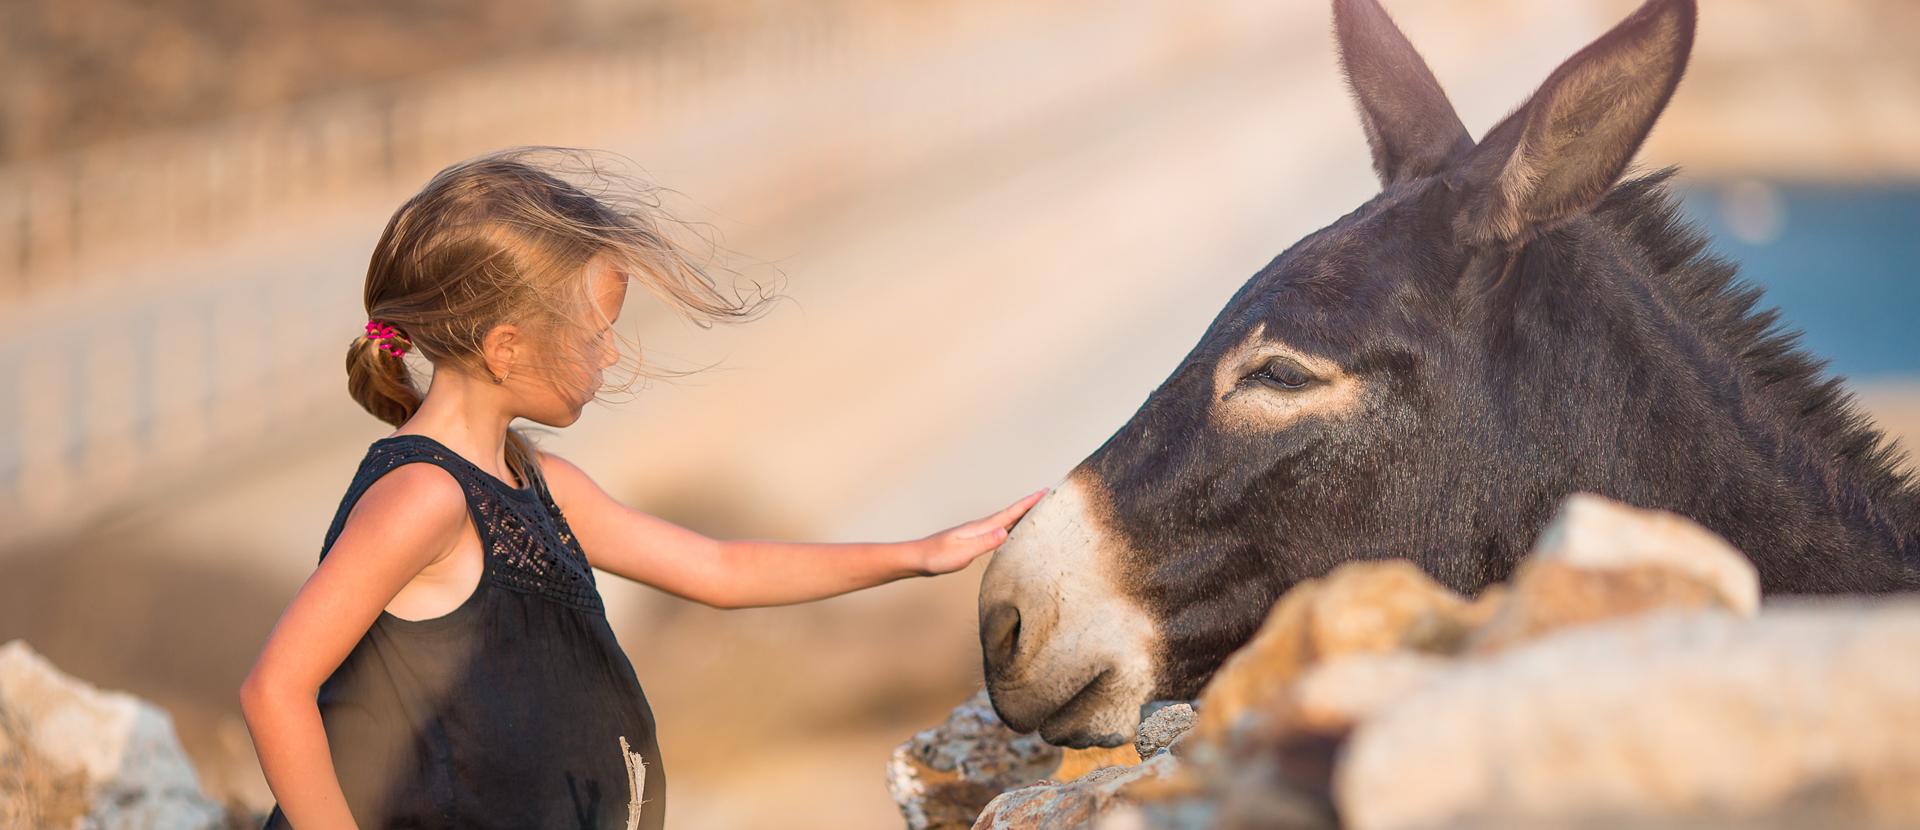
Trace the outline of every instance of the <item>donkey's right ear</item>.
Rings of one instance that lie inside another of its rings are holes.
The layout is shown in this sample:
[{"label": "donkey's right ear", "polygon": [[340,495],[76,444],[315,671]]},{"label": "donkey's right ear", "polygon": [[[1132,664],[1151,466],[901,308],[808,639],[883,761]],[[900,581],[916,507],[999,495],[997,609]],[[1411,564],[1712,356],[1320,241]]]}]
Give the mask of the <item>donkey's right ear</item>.
[{"label": "donkey's right ear", "polygon": [[1450,185],[1463,194],[1464,206],[1456,224],[1462,237],[1474,243],[1511,245],[1523,242],[1544,227],[1587,210],[1600,201],[1621,175],[1671,97],[1685,69],[1694,34],[1696,15],[1695,0],[1648,0],[1636,12],[1557,68],[1525,105],[1491,130],[1462,163],[1448,173]]},{"label": "donkey's right ear", "polygon": [[1333,14],[1341,62],[1360,115],[1378,175],[1384,186],[1436,173],[1474,146],[1471,138],[1427,65],[1376,0],[1333,0]]}]

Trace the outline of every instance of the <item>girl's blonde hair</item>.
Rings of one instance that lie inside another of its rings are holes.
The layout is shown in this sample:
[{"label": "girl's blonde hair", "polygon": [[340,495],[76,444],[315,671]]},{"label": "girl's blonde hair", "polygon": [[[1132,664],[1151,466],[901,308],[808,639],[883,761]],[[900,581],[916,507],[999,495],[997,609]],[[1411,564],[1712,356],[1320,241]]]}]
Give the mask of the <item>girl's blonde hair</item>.
[{"label": "girl's blonde hair", "polygon": [[[430,360],[437,372],[455,366],[478,375],[490,373],[480,356],[483,338],[494,326],[510,322],[540,336],[543,355],[560,362],[594,360],[599,346],[579,320],[594,313],[585,268],[595,255],[606,255],[610,268],[643,285],[671,307],[699,325],[749,319],[761,313],[772,297],[757,290],[752,297],[722,291],[699,260],[663,229],[667,223],[682,224],[662,211],[656,189],[615,171],[596,150],[524,145],[488,153],[444,168],[393,214],[373,251],[363,292],[368,318],[392,325],[401,344]],[[363,335],[351,344],[346,359],[349,392],[368,412],[395,426],[402,425],[424,400],[402,358]],[[531,443],[518,429],[508,429],[507,462],[523,482],[538,474]],[[631,354],[635,375],[642,369],[637,349],[622,349],[623,362]]]}]

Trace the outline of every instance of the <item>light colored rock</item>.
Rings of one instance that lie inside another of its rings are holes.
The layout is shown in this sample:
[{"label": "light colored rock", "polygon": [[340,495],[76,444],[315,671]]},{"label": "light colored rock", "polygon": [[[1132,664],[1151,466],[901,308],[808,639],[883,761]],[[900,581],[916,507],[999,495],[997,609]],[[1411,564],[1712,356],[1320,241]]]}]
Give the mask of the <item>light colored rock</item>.
[{"label": "light colored rock", "polygon": [[1530,555],[1537,560],[1559,562],[1589,570],[1625,569],[1643,565],[1670,568],[1690,575],[1715,588],[1729,609],[1747,616],[1758,611],[1760,600],[1759,577],[1750,560],[1723,538],[1695,522],[1671,512],[1638,508],[1591,493],[1575,493],[1563,501],[1559,512],[1537,540]]},{"label": "light colored rock", "polygon": [[1233,767],[1216,771],[1208,782],[1208,795],[1215,806],[1213,822],[1205,826],[1209,830],[1334,830],[1339,827],[1325,792],[1313,792],[1287,784],[1287,779],[1297,773],[1287,768],[1297,763],[1278,754],[1245,759]]},{"label": "light colored rock", "polygon": [[1146,760],[1163,751],[1178,738],[1189,730],[1195,722],[1195,711],[1189,703],[1177,702],[1154,710],[1138,727],[1133,748],[1141,760]]},{"label": "light colored rock", "polygon": [[1383,654],[1356,654],[1337,657],[1310,669],[1294,683],[1282,719],[1293,729],[1331,735],[1343,735],[1376,712],[1423,689],[1445,675],[1455,663],[1447,659],[1413,652],[1392,652]]},{"label": "light colored rock", "polygon": [[1111,767],[1092,771],[1071,782],[1042,784],[1008,791],[995,798],[982,810],[973,830],[1058,830],[1089,827],[1097,820],[1145,800],[1155,800],[1167,797],[1166,791],[1154,784],[1178,778],[1179,761],[1174,755],[1163,753],[1151,759],[1131,766]]},{"label": "light colored rock", "polygon": [[0,788],[0,816],[34,816],[37,823],[64,821],[73,808],[54,805],[57,815],[49,815],[45,798],[54,790],[86,811],[72,826],[103,830],[159,828],[215,828],[224,826],[224,811],[205,797],[164,710],[126,693],[102,691],[61,672],[23,641],[15,640],[0,646],[0,708],[7,728],[0,730],[0,768],[22,773],[21,789]]},{"label": "light colored rock", "polygon": [[[1340,748],[1357,725],[1381,709],[1424,688],[1452,669],[1453,660],[1417,651],[1387,651],[1383,653],[1346,653],[1308,667],[1272,704],[1245,712],[1225,735],[1213,740],[1193,734],[1174,748],[1193,778],[1197,778],[1220,808],[1218,826],[1262,826],[1256,817],[1279,811],[1275,805],[1290,805],[1288,826],[1332,826],[1332,776]],[[1229,822],[1229,818],[1247,818],[1253,824]]]},{"label": "light colored rock", "polygon": [[1053,773],[1061,765],[1062,749],[1047,744],[1036,735],[1015,733],[999,720],[984,689],[954,709],[946,723],[919,733],[895,749],[887,767],[887,785],[910,830],[948,830],[971,827],[983,806],[1006,790],[1031,784]]},{"label": "light colored rock", "polygon": [[1720,608],[1746,615],[1754,614],[1759,604],[1759,576],[1749,561],[1726,541],[1692,521],[1668,512],[1636,508],[1583,492],[1569,497],[1518,569],[1503,600],[1485,624],[1474,630],[1469,649],[1481,653],[1495,651],[1558,629],[1665,608]]},{"label": "light colored rock", "polygon": [[1245,713],[1281,708],[1292,680],[1312,664],[1342,654],[1387,652],[1402,649],[1447,654],[1458,650],[1479,615],[1474,605],[1437,583],[1408,560],[1387,560],[1344,563],[1322,579],[1305,581],[1293,587],[1278,601],[1252,639],[1227,659],[1204,688],[1197,702],[1196,734],[1203,740],[1220,740]]},{"label": "light colored rock", "polygon": [[1093,771],[1113,767],[1133,766],[1141,760],[1132,745],[1113,747],[1095,747],[1084,749],[1065,749],[1059,766],[1050,777],[1063,782],[1077,779]]},{"label": "light colored rock", "polygon": [[1910,599],[1876,605],[1776,605],[1754,620],[1724,614],[1669,611],[1563,632],[1485,659],[1467,660],[1423,689],[1381,709],[1353,731],[1335,775],[1335,797],[1344,822],[1357,830],[1452,827],[1920,827],[1920,608]]},{"label": "light colored rock", "polygon": [[1093,830],[1334,830],[1337,826],[1333,817],[1321,802],[1298,793],[1275,787],[1261,776],[1268,771],[1257,763],[1236,769],[1232,776],[1202,795],[1113,805],[1093,822]]},{"label": "light colored rock", "polygon": [[1363,830],[1454,827],[1666,830],[1684,827],[1920,827],[1920,671],[1920,602],[1877,610],[1775,607],[1755,621],[1759,581],[1746,559],[1717,537],[1683,518],[1585,496],[1572,498],[1511,581],[1466,601],[1401,560],[1355,562],[1296,586],[1277,602],[1252,640],[1223,664],[1192,706],[1159,709],[1139,729],[1139,765],[1119,766],[1110,753],[1072,753],[1051,780],[999,795],[980,814],[975,830],[1094,827],[1098,830],[1326,830],[1340,818]]},{"label": "light colored rock", "polygon": [[[1340,748],[1357,724],[1382,709],[1436,681],[1454,665],[1450,659],[1409,651],[1339,655],[1305,669],[1274,706],[1248,711],[1220,741],[1181,746],[1179,751],[1196,777],[1212,783],[1212,789],[1227,796],[1225,806],[1254,796],[1283,803],[1330,803],[1333,771]],[[1218,782],[1230,780],[1241,782],[1224,788]]]}]

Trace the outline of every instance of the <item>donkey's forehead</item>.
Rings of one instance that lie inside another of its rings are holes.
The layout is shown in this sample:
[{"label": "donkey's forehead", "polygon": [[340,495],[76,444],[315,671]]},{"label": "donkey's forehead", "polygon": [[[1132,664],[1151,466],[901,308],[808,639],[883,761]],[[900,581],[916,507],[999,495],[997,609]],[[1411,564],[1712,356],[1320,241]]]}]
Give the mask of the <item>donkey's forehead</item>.
[{"label": "donkey's forehead", "polygon": [[1368,324],[1388,309],[1404,309],[1406,295],[1417,290],[1419,270],[1436,262],[1432,249],[1450,240],[1422,226],[1428,215],[1420,209],[1429,190],[1427,181],[1389,189],[1331,224],[1302,238],[1250,279],[1222,311],[1207,334],[1208,350],[1218,354],[1245,340],[1256,327],[1298,342],[1304,347],[1338,352],[1355,344],[1375,327]]},{"label": "donkey's forehead", "polygon": [[1429,221],[1439,217],[1435,211],[1428,210],[1437,180],[1426,179],[1389,188],[1322,228],[1307,235],[1274,260],[1260,277],[1282,287],[1347,282],[1368,277],[1368,265],[1381,259],[1384,253],[1410,250],[1444,242],[1446,226]]}]

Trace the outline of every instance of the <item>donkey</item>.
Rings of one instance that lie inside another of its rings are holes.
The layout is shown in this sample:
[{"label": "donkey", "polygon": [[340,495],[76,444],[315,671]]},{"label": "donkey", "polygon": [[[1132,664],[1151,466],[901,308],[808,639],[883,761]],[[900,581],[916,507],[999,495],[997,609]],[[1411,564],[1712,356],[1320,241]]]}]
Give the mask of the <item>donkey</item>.
[{"label": "donkey", "polygon": [[1665,185],[1672,169],[1619,181],[1683,74],[1696,28],[1694,0],[1652,0],[1557,68],[1529,100],[1474,143],[1421,57],[1375,0],[1334,0],[1335,38],[1383,190],[1376,197],[1277,256],[1233,295],[1180,365],[1124,424],[1018,523],[984,575],[978,606],[986,681],[995,708],[1008,725],[1065,746],[1116,745],[1132,738],[1140,706],[1152,699],[1190,699],[1289,586],[1350,559],[1410,557],[1441,583],[1468,594],[1506,577],[1565,495],[1583,490],[1688,516],[1726,537],[1754,561],[1766,592],[1862,592],[1920,588],[1920,485],[1899,470],[1902,456],[1860,413],[1838,379],[1801,350],[1729,263],[1704,253],[1705,239],[1684,224]]}]

